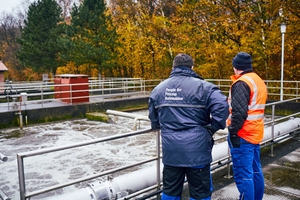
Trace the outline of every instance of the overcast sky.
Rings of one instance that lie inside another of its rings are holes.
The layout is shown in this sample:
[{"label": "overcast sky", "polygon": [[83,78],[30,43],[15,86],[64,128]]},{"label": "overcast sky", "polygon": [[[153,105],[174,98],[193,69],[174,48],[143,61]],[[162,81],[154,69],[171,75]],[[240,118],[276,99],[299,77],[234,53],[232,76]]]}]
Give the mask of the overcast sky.
[{"label": "overcast sky", "polygon": [[27,9],[30,4],[31,3],[35,1],[36,0],[0,0],[0,16],[4,11],[7,14],[11,14],[17,12],[18,10],[22,10]]},{"label": "overcast sky", "polygon": [[[23,13],[27,12],[29,5],[35,1],[39,1],[37,0],[0,0],[0,18],[4,13],[7,14],[15,14],[19,12],[20,10]],[[78,0],[74,0],[71,2],[79,3],[78,2]],[[72,5],[74,3],[71,3],[71,4]]]}]

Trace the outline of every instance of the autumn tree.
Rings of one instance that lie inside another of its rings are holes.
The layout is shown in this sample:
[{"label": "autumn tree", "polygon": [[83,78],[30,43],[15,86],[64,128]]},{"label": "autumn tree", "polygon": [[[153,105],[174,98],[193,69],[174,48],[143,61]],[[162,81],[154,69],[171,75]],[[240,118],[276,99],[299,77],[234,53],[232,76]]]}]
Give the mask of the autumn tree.
[{"label": "autumn tree", "polygon": [[283,8],[283,15],[281,21],[287,23],[287,32],[285,37],[286,37],[285,41],[287,45],[286,46],[287,53],[285,55],[285,62],[288,64],[284,72],[285,76],[288,77],[288,80],[300,80],[300,42],[299,38],[300,34],[300,28],[299,24],[300,18],[300,1],[286,0]]},{"label": "autumn tree", "polygon": [[[75,5],[65,25],[66,34],[62,35],[56,32],[55,36],[59,36],[59,42],[54,42],[50,52],[44,51],[48,45],[48,38],[55,38],[52,31],[46,30],[47,34],[40,35],[46,29],[34,19],[45,19],[37,15],[28,19],[22,30],[23,40],[21,53],[25,66],[31,66],[33,70],[42,69],[36,65],[42,66],[49,61],[44,59],[45,55],[53,55],[53,51],[58,52],[54,60],[59,61],[60,59],[65,62],[59,73],[86,73],[91,75],[98,71],[108,76],[135,77],[150,79],[163,79],[168,77],[171,70],[172,60],[177,53],[184,52],[190,54],[195,60],[194,70],[204,78],[227,79],[232,75],[232,58],[240,51],[245,51],[251,54],[253,59],[253,70],[265,79],[279,80],[281,67],[281,41],[280,24],[283,22],[287,23],[287,31],[285,35],[284,74],[285,80],[299,80],[300,76],[299,71],[300,61],[299,18],[300,5],[299,1],[287,0],[283,1],[277,0],[272,1],[266,0],[199,0],[195,1],[171,0],[113,0],[107,1],[109,7],[107,8],[104,0],[79,0],[79,6]],[[64,8],[65,13],[60,16],[65,16],[69,14],[66,8],[70,7],[70,0],[57,0]],[[278,10],[283,9],[283,16],[279,17]],[[54,27],[63,24],[56,21]],[[49,24],[43,20],[42,24]],[[29,24],[31,28],[26,30]],[[64,48],[60,49],[62,43]]]},{"label": "autumn tree", "polygon": [[139,77],[150,79],[158,77],[167,77],[171,69],[171,63],[173,58],[173,54],[171,37],[169,19],[176,7],[174,1],[167,1],[153,0],[149,1],[143,0],[139,1],[125,0],[113,0],[110,5],[112,10],[112,15],[117,28],[117,31],[120,35],[119,40],[120,46],[118,49],[118,55],[117,59],[118,65],[118,73],[124,76]]},{"label": "autumn tree", "polygon": [[103,0],[84,0],[82,4],[79,6],[74,5],[71,15],[72,17],[70,26],[67,27],[68,30],[66,35],[64,37],[63,43],[67,51],[61,55],[65,62],[73,62],[78,70],[80,66],[84,65],[89,68],[95,68],[99,70],[99,74],[102,74],[102,69],[108,69],[114,66],[113,60],[115,57],[116,39],[117,35],[114,27],[111,21],[111,17],[106,11],[106,5]]},{"label": "autumn tree", "polygon": [[16,54],[19,49],[19,45],[16,43],[17,39],[20,35],[19,25],[20,25],[18,20],[12,15],[5,15],[0,21],[0,60],[2,60],[8,68],[9,70],[9,77],[5,77],[9,79],[15,78],[13,79],[20,79],[21,74],[18,73],[18,71],[22,71],[24,69],[20,67],[19,61],[16,58]]},{"label": "autumn tree", "polygon": [[45,73],[49,72],[55,75],[57,67],[61,65],[59,58],[59,54],[61,50],[61,46],[59,40],[62,32],[61,21],[62,23],[61,14],[62,10],[55,0],[39,0],[33,3],[29,6],[28,15],[27,19],[24,22],[24,27],[21,27],[21,36],[18,42],[22,46],[18,54],[18,58],[24,66],[29,67],[36,71]]}]

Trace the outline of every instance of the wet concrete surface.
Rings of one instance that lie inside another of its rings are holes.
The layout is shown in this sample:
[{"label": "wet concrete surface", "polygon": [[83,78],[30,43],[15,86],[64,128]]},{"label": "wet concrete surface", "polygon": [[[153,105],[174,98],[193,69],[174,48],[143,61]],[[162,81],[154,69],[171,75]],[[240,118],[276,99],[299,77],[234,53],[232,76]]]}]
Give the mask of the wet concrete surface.
[{"label": "wet concrete surface", "polygon": [[[262,149],[261,154],[261,160],[265,181],[265,189],[264,200],[300,200],[300,144],[299,137],[297,137],[285,142],[274,146],[274,157],[270,156],[270,152],[271,152],[269,147]],[[233,178],[227,179],[227,169],[223,169],[213,174],[214,190],[212,197],[212,199],[227,200],[233,200],[238,199],[239,193],[234,182]],[[233,174],[232,169],[230,169],[231,175]]]},{"label": "wet concrete surface", "polygon": [[[261,151],[261,164],[262,164],[265,181],[265,190],[263,200],[300,200],[300,138],[299,136],[294,138],[280,144],[276,144],[274,147],[274,152],[273,156],[270,156],[270,147],[263,148]],[[230,174],[228,174],[228,168],[226,167],[216,170],[212,172],[213,184],[214,187],[211,200],[239,200],[239,193],[234,182],[232,168],[230,165]],[[189,200],[189,193],[188,186],[189,185],[185,184],[182,197],[182,200]],[[158,198],[148,198],[153,200]]]}]

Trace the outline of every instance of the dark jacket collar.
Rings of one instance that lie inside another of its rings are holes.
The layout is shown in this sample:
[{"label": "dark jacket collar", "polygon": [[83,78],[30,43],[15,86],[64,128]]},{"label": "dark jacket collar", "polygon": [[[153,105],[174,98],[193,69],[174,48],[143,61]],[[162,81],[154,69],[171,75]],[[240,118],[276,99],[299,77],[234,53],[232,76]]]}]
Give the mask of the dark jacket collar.
[{"label": "dark jacket collar", "polygon": [[244,70],[241,74],[241,75],[244,74],[249,73],[254,71],[251,69],[246,69],[248,70]]},{"label": "dark jacket collar", "polygon": [[204,80],[202,77],[195,73],[195,71],[193,71],[190,67],[182,66],[178,66],[174,68],[173,67],[172,73],[171,71],[170,77],[179,76],[187,76],[194,77],[199,79]]}]

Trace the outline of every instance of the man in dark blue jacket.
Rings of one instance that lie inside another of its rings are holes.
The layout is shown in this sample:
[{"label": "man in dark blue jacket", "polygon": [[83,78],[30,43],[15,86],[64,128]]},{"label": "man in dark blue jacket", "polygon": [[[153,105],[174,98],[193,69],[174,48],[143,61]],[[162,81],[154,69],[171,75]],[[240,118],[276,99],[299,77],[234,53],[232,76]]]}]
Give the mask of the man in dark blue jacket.
[{"label": "man in dark blue jacket", "polygon": [[187,54],[178,54],[173,61],[173,69],[169,78],[165,80],[155,87],[150,96],[149,101],[149,118],[151,122],[152,129],[156,130],[161,129],[162,145],[162,150],[163,154],[162,159],[164,165],[163,174],[163,189],[162,200],[180,200],[182,191],[185,175],[189,184],[190,200],[210,199],[212,190],[212,186],[210,172],[210,164],[212,161],[213,135],[217,130],[226,128],[226,120],[229,113],[226,97],[214,84],[207,82],[193,71],[194,60]]}]

